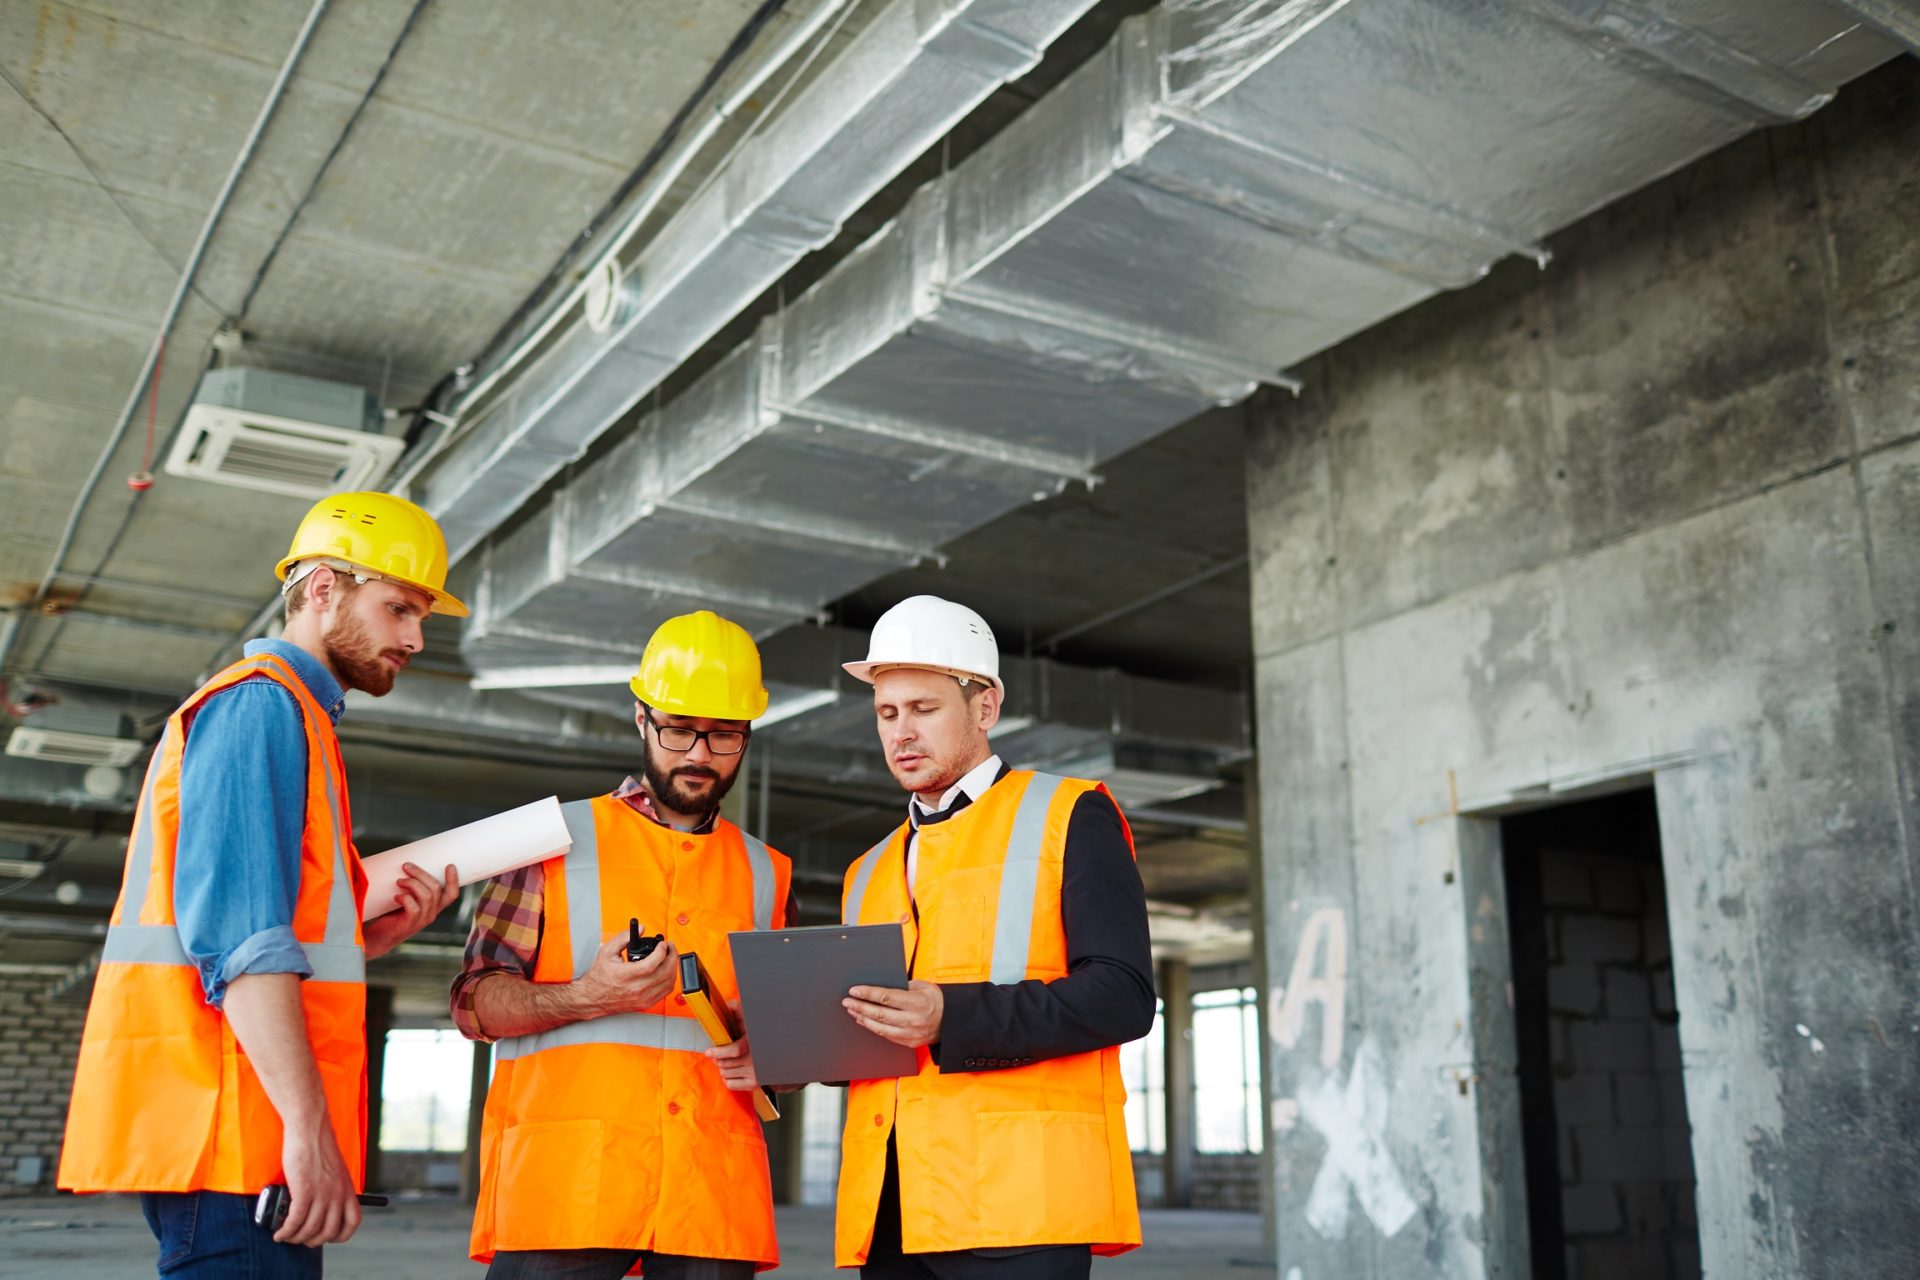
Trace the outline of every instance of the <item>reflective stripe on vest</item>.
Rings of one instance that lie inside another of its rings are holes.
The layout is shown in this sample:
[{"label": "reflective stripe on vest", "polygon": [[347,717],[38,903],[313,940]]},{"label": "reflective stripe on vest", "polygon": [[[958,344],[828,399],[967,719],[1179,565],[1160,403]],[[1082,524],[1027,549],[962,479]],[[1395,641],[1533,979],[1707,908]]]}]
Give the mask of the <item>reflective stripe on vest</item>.
[{"label": "reflective stripe on vest", "polygon": [[596,1018],[565,1025],[546,1032],[498,1040],[497,1056],[501,1060],[512,1060],[551,1048],[597,1044],[612,1044],[646,1048],[698,1052],[711,1046],[712,1042],[695,1018],[641,1013],[625,1013]]},{"label": "reflective stripe on vest", "polygon": [[1001,985],[1019,983],[1026,975],[1046,816],[1059,789],[1068,782],[1065,777],[1035,772],[1014,815],[1002,875],[989,982]]},{"label": "reflective stripe on vest", "polygon": [[[1002,874],[989,982],[1005,986],[1025,980],[1031,939],[1032,922],[1047,815],[1058,792],[1069,780],[1057,775],[1035,772],[1027,785],[1012,822]],[[873,869],[898,831],[865,854],[850,886],[843,912],[843,924],[856,925]]]},{"label": "reflective stripe on vest", "polygon": [[[102,952],[102,962],[173,965],[199,970],[185,951],[174,924],[138,924],[150,888],[153,854],[152,818],[157,770],[165,754],[172,729],[170,724],[153,753],[138,805],[139,821],[134,832],[125,880],[125,897],[120,916],[125,923],[109,926]],[[345,855],[347,842],[334,772],[323,759],[319,767],[325,781],[328,810],[327,826],[333,847],[333,874],[326,922],[320,944],[300,942],[312,970],[312,981],[364,983],[365,955],[354,934],[357,921],[352,882]],[[247,674],[276,670],[276,663],[261,659],[236,669]]]},{"label": "reflective stripe on vest", "polygon": [[[634,1012],[594,1018],[526,1036],[504,1037],[496,1042],[496,1056],[503,1060],[516,1059],[551,1048],[601,1043],[697,1053],[713,1043],[693,1017]],[[565,892],[574,977],[587,973],[603,944],[598,842],[593,799],[567,802],[560,807],[572,844],[564,859]],[[776,888],[773,860],[765,844],[742,831],[752,878],[755,928],[771,929]]]},{"label": "reflective stripe on vest", "polygon": [[898,831],[877,844],[863,856],[848,892],[843,910],[843,925],[857,924],[868,884],[875,866]]}]

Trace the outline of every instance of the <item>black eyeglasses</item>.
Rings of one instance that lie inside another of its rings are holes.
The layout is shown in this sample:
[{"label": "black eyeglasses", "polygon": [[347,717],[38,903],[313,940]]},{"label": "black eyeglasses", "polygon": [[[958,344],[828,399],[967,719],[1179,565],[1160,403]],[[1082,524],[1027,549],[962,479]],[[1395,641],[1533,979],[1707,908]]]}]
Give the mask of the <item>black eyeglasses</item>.
[{"label": "black eyeglasses", "polygon": [[742,730],[699,730],[677,726],[663,725],[653,719],[651,709],[644,711],[646,722],[652,726],[662,747],[676,753],[687,753],[702,739],[706,740],[709,751],[716,756],[740,754],[747,744],[750,732]]}]

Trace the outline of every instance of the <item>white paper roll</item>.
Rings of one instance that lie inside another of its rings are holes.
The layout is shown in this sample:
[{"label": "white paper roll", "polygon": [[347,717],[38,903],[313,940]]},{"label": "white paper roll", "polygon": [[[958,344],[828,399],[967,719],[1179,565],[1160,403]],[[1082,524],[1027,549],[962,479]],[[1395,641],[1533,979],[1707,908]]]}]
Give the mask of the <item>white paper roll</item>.
[{"label": "white paper roll", "polygon": [[369,882],[362,919],[369,920],[397,909],[397,884],[403,876],[402,863],[411,862],[439,880],[448,864],[453,865],[463,886],[569,852],[571,841],[556,797],[550,797],[362,859],[362,866]]}]

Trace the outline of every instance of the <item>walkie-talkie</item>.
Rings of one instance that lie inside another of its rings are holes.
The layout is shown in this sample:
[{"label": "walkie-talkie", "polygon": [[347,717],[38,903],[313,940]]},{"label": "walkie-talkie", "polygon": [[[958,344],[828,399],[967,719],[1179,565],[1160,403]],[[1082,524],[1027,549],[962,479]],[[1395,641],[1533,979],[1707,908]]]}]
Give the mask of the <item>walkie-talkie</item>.
[{"label": "walkie-talkie", "polygon": [[641,932],[641,926],[637,918],[630,918],[630,927],[629,938],[624,952],[627,962],[636,962],[644,960],[650,956],[657,945],[665,940],[662,934],[643,936]]}]

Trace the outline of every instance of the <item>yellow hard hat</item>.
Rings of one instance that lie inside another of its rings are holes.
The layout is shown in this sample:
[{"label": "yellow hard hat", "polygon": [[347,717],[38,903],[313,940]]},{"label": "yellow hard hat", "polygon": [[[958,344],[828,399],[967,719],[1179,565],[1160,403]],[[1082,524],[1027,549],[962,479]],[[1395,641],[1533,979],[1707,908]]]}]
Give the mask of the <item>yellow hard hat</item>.
[{"label": "yellow hard hat", "polygon": [[668,619],[657,628],[646,646],[638,670],[628,683],[636,698],[648,706],[668,714],[702,718],[752,721],[765,713],[770,697],[763,685],[760,656],[752,638],[744,628],[709,611],[702,610]]},{"label": "yellow hard hat", "polygon": [[433,518],[421,507],[395,495],[379,492],[351,492],[332,495],[313,505],[296,530],[288,553],[276,566],[274,575],[284,582],[292,565],[311,559],[339,562],[371,578],[377,578],[421,590],[432,598],[432,612],[465,618],[468,607],[444,590],[449,565],[444,535]]}]

